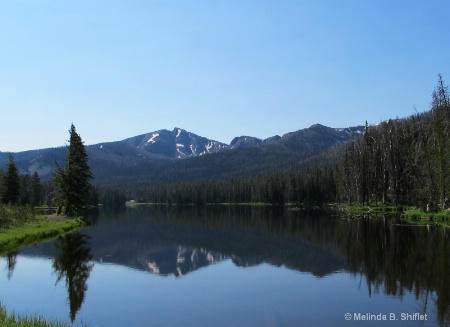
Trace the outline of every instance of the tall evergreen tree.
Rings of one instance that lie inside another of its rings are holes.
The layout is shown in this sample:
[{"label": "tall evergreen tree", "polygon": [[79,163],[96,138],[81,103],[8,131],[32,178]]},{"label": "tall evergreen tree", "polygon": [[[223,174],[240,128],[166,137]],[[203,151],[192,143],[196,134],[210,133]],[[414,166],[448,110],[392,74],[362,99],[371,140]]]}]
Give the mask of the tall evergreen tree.
[{"label": "tall evergreen tree", "polygon": [[55,177],[55,183],[58,190],[57,195],[59,205],[65,207],[65,214],[69,216],[76,214],[77,210],[86,204],[91,186],[90,181],[93,177],[88,162],[88,158],[85,147],[81,138],[77,133],[74,125],[72,123],[70,130],[69,129],[70,136],[68,148],[68,155],[66,160],[66,164],[64,168],[58,165],[58,170]]},{"label": "tall evergreen tree", "polygon": [[10,203],[14,204],[18,202],[20,197],[20,181],[16,164],[11,153],[9,156],[9,161],[7,165],[7,170],[3,177],[2,182],[2,187],[1,202],[6,204]]},{"label": "tall evergreen tree", "polygon": [[433,91],[432,96],[431,111],[432,109],[433,145],[434,151],[436,152],[435,165],[436,176],[437,182],[436,182],[439,194],[439,201],[443,206],[448,193],[447,186],[449,182],[450,170],[450,156],[448,152],[450,135],[449,131],[450,125],[450,111],[448,87],[444,86],[444,82],[442,77],[439,73],[438,78],[438,84]]}]

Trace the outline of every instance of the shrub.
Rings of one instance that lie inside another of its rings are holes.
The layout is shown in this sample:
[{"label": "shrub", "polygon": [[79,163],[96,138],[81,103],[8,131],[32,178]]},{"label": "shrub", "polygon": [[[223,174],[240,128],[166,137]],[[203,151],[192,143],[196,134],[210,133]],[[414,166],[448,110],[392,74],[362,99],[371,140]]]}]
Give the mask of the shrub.
[{"label": "shrub", "polygon": [[20,226],[26,223],[26,222],[30,222],[36,220],[36,217],[33,210],[31,206],[4,205],[0,205],[0,229],[6,229]]}]

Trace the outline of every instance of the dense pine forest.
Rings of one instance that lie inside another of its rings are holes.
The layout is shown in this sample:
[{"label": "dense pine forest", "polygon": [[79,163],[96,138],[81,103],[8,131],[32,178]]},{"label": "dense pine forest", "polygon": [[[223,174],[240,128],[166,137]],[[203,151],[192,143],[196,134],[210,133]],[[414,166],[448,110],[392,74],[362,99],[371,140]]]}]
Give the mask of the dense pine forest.
[{"label": "dense pine forest", "polygon": [[444,85],[443,77],[439,74],[437,85],[432,93],[431,111],[420,114],[416,114],[406,119],[397,119],[382,123],[376,126],[367,126],[363,136],[347,145],[344,152],[344,157],[337,169],[337,190],[338,200],[350,203],[356,202],[361,204],[378,203],[391,203],[397,205],[414,205],[430,211],[437,211],[439,207],[448,208],[450,173],[450,107],[448,86]]},{"label": "dense pine forest", "polygon": [[212,180],[149,186],[141,188],[133,194],[144,202],[177,204],[236,203],[305,204],[309,205],[335,201],[362,205],[369,204],[413,205],[429,211],[436,211],[440,208],[447,208],[449,204],[450,180],[450,113],[449,90],[440,74],[437,85],[432,93],[431,110],[423,113],[417,113],[407,118],[389,120],[373,126],[366,125],[364,134],[355,140],[317,156],[315,166],[249,178]]},{"label": "dense pine forest", "polygon": [[287,204],[316,203],[330,202],[336,200],[336,182],[334,170],[326,166],[299,172],[292,171],[257,177],[240,179],[208,180],[201,181],[152,186],[140,189],[138,193],[139,199],[145,202],[176,204],[234,203],[266,203],[282,205]]}]

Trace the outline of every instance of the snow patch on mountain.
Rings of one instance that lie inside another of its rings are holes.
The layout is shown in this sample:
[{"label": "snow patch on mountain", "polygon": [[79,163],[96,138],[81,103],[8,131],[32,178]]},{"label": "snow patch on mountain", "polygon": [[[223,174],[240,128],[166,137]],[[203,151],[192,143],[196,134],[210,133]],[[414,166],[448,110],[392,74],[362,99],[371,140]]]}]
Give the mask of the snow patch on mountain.
[{"label": "snow patch on mountain", "polygon": [[153,133],[152,137],[146,142],[149,143],[156,143],[155,138],[157,138],[159,135],[159,133]]}]

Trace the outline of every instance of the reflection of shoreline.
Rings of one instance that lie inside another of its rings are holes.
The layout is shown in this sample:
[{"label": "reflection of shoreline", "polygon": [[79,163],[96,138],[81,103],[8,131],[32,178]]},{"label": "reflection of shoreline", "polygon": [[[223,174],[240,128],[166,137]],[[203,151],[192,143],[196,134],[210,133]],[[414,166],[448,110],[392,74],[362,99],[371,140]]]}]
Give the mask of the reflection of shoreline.
[{"label": "reflection of shoreline", "polygon": [[[160,212],[133,211],[125,219],[103,221],[97,227],[87,231],[92,234],[94,260],[119,264],[142,270],[155,272],[159,271],[158,275],[166,276],[170,275],[179,276],[224,259],[232,259],[235,265],[245,267],[266,263],[276,266],[285,266],[291,269],[312,274],[321,277],[339,270],[345,269],[345,258],[334,248],[335,240],[327,243],[322,240],[318,241],[302,236],[302,231],[308,228],[310,218],[295,214],[282,216],[279,212],[248,208],[240,208],[235,212],[230,212],[230,208],[216,212],[194,212],[187,210],[181,213],[168,210]],[[323,223],[323,228],[334,229],[336,225]],[[335,230],[327,231],[323,230],[323,235],[335,235]],[[182,258],[184,264],[179,264]],[[192,254],[197,258],[191,258]]]}]

